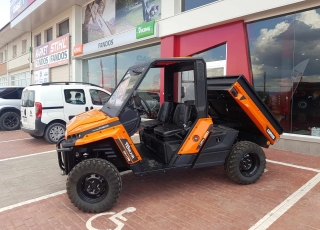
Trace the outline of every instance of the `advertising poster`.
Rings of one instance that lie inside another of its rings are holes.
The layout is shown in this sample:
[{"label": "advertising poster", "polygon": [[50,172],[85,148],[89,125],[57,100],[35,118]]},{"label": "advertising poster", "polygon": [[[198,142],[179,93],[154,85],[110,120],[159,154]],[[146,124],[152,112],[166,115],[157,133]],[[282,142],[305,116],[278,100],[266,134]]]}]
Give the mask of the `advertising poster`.
[{"label": "advertising poster", "polygon": [[37,70],[45,68],[54,67],[61,65],[64,65],[69,63],[69,34],[60,37],[42,45],[35,48],[34,51],[34,70]]},{"label": "advertising poster", "polygon": [[36,0],[11,0],[10,5],[10,20],[13,20],[15,18],[23,11],[35,1]]},{"label": "advertising poster", "polygon": [[47,82],[49,82],[49,70],[47,67],[46,69],[42,69],[40,70],[34,71],[34,84],[41,84]]},{"label": "advertising poster", "polygon": [[133,29],[145,22],[150,22],[161,18],[161,0],[95,0],[83,7],[83,17],[82,32],[83,44],[126,31]]}]

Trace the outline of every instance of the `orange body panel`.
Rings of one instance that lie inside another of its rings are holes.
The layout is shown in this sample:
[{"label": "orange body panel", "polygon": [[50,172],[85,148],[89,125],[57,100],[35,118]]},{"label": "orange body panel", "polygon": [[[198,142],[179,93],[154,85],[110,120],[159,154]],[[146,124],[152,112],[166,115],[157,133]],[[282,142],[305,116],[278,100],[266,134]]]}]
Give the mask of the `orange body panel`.
[{"label": "orange body panel", "polygon": [[[228,92],[234,97],[236,101],[260,130],[270,142],[272,144],[273,144],[281,137],[278,133],[273,127],[268,120],[258,108],[238,82],[236,82],[233,86],[234,90],[235,88],[238,93],[235,97],[231,92],[231,88]],[[267,128],[269,128],[275,136],[274,140],[269,136],[266,133]]]},{"label": "orange body panel", "polygon": [[197,121],[197,122],[183,144],[178,153],[179,154],[195,154],[199,152],[202,146],[209,135],[211,131],[210,127],[212,127],[213,123],[211,118],[202,118]]},{"label": "orange body panel", "polygon": [[[106,115],[102,112],[98,110],[93,110],[77,115],[67,126],[66,136],[70,136],[74,134],[89,132],[75,142],[75,146],[79,146],[88,144],[96,142],[105,139],[112,138],[118,146],[128,164],[132,164],[137,162],[142,159],[139,153],[127,132],[121,123],[116,123],[120,120],[117,117],[111,118]],[[112,125],[112,123],[115,124],[117,125]]]}]

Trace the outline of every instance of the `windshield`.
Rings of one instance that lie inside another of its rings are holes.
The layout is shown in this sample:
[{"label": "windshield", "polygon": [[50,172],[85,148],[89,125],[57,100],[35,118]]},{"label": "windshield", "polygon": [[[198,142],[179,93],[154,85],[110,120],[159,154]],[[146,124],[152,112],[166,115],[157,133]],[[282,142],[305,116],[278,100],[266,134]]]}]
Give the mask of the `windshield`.
[{"label": "windshield", "polygon": [[107,115],[112,117],[117,116],[118,116],[121,110],[125,104],[126,104],[130,97],[133,91],[136,84],[140,78],[143,69],[134,69],[136,70],[129,69],[118,85],[116,89],[112,94],[109,99],[107,103],[103,106],[102,111],[106,113]]}]

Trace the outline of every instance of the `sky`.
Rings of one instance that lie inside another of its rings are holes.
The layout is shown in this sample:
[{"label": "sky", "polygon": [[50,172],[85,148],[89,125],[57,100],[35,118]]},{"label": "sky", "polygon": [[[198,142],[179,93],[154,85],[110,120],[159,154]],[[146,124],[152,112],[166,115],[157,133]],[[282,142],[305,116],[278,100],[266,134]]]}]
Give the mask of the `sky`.
[{"label": "sky", "polygon": [[10,0],[0,0],[0,29],[4,27],[10,20]]}]

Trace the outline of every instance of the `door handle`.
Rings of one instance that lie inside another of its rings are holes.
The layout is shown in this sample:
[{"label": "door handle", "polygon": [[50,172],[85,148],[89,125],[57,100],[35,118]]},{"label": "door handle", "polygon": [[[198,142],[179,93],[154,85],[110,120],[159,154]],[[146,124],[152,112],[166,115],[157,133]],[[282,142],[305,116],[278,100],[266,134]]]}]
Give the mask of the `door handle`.
[{"label": "door handle", "polygon": [[93,107],[93,106],[91,106],[90,108],[92,111]]},{"label": "door handle", "polygon": [[85,107],[85,111],[88,111],[90,109],[87,107]]}]

